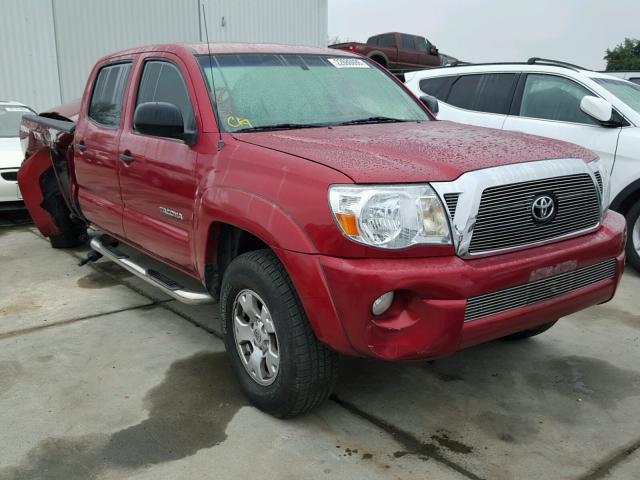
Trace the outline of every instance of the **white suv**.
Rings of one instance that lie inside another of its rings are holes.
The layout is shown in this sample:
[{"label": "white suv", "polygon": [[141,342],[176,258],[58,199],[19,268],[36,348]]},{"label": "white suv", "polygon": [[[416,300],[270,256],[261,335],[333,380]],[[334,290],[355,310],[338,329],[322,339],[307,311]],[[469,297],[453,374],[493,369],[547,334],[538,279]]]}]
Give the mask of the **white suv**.
[{"label": "white suv", "polygon": [[4,210],[22,207],[22,200],[17,182],[17,173],[24,157],[19,138],[19,132],[22,115],[26,113],[34,113],[31,109],[22,104],[15,102],[0,101],[0,210]]},{"label": "white suv", "polygon": [[628,262],[640,272],[640,86],[613,76],[588,70],[563,62],[534,58],[525,63],[480,64],[439,68],[405,74],[405,85],[417,96],[429,95],[438,98],[439,119],[493,128],[523,132],[571,142],[593,150],[606,164],[611,176],[611,208],[626,215],[629,231],[627,254]]}]

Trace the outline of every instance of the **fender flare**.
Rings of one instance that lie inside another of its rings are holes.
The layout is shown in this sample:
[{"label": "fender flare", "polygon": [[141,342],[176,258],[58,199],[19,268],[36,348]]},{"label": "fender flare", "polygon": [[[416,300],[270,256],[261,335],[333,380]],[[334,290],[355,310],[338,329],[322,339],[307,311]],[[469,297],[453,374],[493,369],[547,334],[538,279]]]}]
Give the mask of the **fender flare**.
[{"label": "fender flare", "polygon": [[385,61],[385,65],[382,67],[387,68],[389,67],[389,60],[387,56],[384,52],[376,50],[373,51],[368,53],[367,56],[368,58],[372,59],[372,57],[377,56],[381,56]]},{"label": "fender flare", "polygon": [[272,248],[280,249],[313,254],[317,253],[317,249],[302,227],[285,211],[268,199],[238,188],[223,186],[217,186],[206,189],[200,197],[196,215],[197,221],[195,232],[194,244],[196,255],[196,266],[199,273],[203,276],[208,261],[207,254],[209,248],[211,224],[219,223],[232,225],[253,235]]}]

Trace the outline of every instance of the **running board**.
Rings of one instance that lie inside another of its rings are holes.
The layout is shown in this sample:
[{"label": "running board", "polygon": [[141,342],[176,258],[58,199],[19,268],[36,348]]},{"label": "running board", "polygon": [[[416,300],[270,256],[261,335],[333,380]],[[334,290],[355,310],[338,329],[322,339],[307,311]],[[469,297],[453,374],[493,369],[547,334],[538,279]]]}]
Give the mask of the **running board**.
[{"label": "running board", "polygon": [[134,262],[131,258],[114,247],[103,243],[100,237],[94,237],[89,244],[91,248],[102,255],[148,283],[158,288],[166,294],[183,303],[193,305],[213,303],[215,301],[213,297],[207,293],[186,290],[182,285],[168,277],[154,270],[146,268]]}]

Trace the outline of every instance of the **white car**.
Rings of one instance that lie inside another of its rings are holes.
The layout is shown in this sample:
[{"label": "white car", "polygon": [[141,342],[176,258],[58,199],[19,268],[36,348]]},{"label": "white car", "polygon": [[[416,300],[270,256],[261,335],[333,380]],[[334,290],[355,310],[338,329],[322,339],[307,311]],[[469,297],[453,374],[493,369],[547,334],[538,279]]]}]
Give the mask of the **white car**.
[{"label": "white car", "polygon": [[619,78],[625,79],[634,83],[640,85],[640,71],[613,71],[611,72],[602,72],[610,75],[615,76]]},{"label": "white car", "polygon": [[19,129],[22,116],[26,113],[34,113],[31,109],[21,103],[0,101],[0,210],[12,209],[22,205],[22,198],[19,191],[17,181],[17,173],[23,159],[23,154],[19,137]]},{"label": "white car", "polygon": [[640,272],[640,85],[603,73],[591,71],[563,62],[534,58],[525,63],[479,64],[441,68],[405,73],[405,85],[417,96],[432,96],[438,99],[438,119],[500,129],[516,131],[572,142],[592,150],[605,162],[611,177],[610,192],[611,208],[626,216],[629,230],[627,249],[627,261]]}]

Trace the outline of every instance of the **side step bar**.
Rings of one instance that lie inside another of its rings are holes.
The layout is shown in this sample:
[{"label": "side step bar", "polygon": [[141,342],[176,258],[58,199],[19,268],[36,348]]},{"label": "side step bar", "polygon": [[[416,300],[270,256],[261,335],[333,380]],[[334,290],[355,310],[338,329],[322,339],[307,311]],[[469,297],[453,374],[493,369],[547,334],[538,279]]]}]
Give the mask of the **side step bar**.
[{"label": "side step bar", "polygon": [[215,299],[207,293],[186,290],[183,286],[164,275],[154,270],[145,268],[135,262],[127,255],[121,252],[114,247],[103,244],[100,237],[94,237],[89,244],[91,248],[143,280],[156,287],[168,295],[181,302],[186,304],[195,305],[213,303]]}]

